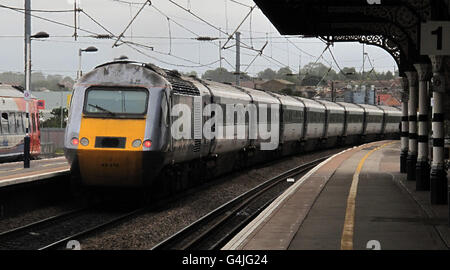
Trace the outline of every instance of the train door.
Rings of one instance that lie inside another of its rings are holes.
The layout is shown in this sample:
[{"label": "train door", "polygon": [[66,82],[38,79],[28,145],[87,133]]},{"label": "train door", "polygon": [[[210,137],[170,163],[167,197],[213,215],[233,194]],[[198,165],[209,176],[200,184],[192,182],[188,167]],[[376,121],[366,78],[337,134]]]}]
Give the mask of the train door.
[{"label": "train door", "polygon": [[33,111],[31,114],[31,121],[32,125],[31,125],[33,132],[32,130],[31,137],[31,152],[34,154],[38,153],[40,149],[39,139],[40,135],[39,132],[40,134],[38,119],[36,111]]}]

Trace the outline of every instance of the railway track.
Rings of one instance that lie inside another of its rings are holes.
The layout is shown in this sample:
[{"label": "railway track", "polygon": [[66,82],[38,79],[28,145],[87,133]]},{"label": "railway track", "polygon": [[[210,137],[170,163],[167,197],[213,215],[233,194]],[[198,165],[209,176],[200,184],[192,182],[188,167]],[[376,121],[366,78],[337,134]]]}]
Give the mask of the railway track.
[{"label": "railway track", "polygon": [[67,212],[29,224],[24,226],[0,233],[0,250],[41,250],[65,248],[68,241],[75,240],[92,233],[99,231],[124,220],[131,218],[143,211],[143,208],[135,209],[137,208],[111,209],[113,208],[103,209],[100,207],[90,207]]},{"label": "railway track", "polygon": [[287,182],[287,178],[295,178],[309,171],[317,165],[330,157],[330,155],[317,160],[304,164],[283,173],[265,182],[227,203],[219,207],[203,217],[152,248],[154,250],[210,250],[219,249],[224,245],[245,226],[252,220],[275,199],[292,184]]}]

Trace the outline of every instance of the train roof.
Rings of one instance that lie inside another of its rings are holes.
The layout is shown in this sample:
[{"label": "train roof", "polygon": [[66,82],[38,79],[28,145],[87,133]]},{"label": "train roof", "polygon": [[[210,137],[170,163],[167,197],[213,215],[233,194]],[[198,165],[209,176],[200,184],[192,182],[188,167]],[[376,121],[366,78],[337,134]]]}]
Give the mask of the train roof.
[{"label": "train roof", "polygon": [[376,107],[380,108],[386,112],[395,113],[399,113],[400,115],[401,111],[401,110],[395,107],[386,106],[382,105],[380,105]]},{"label": "train roof", "polygon": [[366,111],[372,114],[383,114],[384,112],[384,111],[376,106],[367,104],[359,104],[359,106],[363,107],[365,110]]},{"label": "train roof", "polygon": [[345,112],[345,108],[336,103],[330,101],[322,100],[315,100],[318,102],[324,105],[325,105],[326,109],[331,111],[334,112],[344,113]]},{"label": "train roof", "polygon": [[274,104],[278,104],[280,103],[278,99],[270,93],[259,90],[251,89],[252,88],[247,88],[241,87],[252,96],[255,102],[260,103]]},{"label": "train roof", "polygon": [[[0,97],[22,98],[24,97],[24,89],[20,86],[11,85],[7,84],[0,83]],[[33,95],[32,98],[35,98]]]},{"label": "train roof", "polygon": [[213,94],[215,96],[224,99],[237,99],[248,102],[251,102],[251,99],[249,95],[243,91],[231,85],[226,84],[222,84],[217,82],[206,80],[201,80],[203,83],[207,85]]},{"label": "train roof", "polygon": [[310,109],[318,110],[323,111],[326,109],[324,105],[314,100],[300,97],[294,97],[297,99],[301,101]]},{"label": "train roof", "polygon": [[279,93],[273,93],[273,95],[277,97],[281,100],[282,104],[283,105],[292,107],[296,107],[299,109],[303,109],[305,104],[291,96],[278,94]]},{"label": "train roof", "polygon": [[344,102],[337,102],[337,104],[344,106],[345,110],[354,113],[362,114],[364,113],[364,109],[356,104]]}]

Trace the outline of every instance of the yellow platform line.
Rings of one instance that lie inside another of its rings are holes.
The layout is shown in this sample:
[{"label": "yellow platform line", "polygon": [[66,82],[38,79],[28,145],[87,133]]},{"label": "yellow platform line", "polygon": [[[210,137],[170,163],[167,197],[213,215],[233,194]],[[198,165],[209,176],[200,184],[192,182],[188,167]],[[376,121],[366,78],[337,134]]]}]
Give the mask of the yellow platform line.
[{"label": "yellow platform line", "polygon": [[367,158],[373,153],[385,147],[396,142],[391,142],[382,145],[370,151],[363,157],[359,163],[357,168],[354,174],[350,190],[347,201],[347,205],[344,226],[341,239],[341,250],[352,250],[353,248],[354,225],[355,215],[356,198],[359,180],[359,176],[363,166]]}]

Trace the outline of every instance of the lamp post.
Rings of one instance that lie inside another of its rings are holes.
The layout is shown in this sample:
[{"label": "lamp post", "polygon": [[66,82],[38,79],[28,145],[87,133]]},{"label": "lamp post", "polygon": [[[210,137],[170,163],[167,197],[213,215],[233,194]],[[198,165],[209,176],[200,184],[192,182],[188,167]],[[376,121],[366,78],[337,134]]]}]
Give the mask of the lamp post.
[{"label": "lamp post", "polygon": [[31,101],[31,42],[32,38],[37,39],[47,38],[50,36],[45,32],[39,32],[35,35],[31,35],[31,0],[25,0],[25,25],[24,29],[25,35],[25,47],[24,51],[25,65],[25,85],[24,98],[26,109],[26,133],[24,139],[24,168],[30,168],[30,143],[31,139],[29,135],[30,118],[29,115],[29,101]]},{"label": "lamp post", "polygon": [[99,50],[96,47],[92,46],[91,46],[84,49],[79,49],[79,65],[77,75],[77,81],[80,77],[81,79],[82,73],[81,62],[82,56],[82,52],[96,52]]}]

